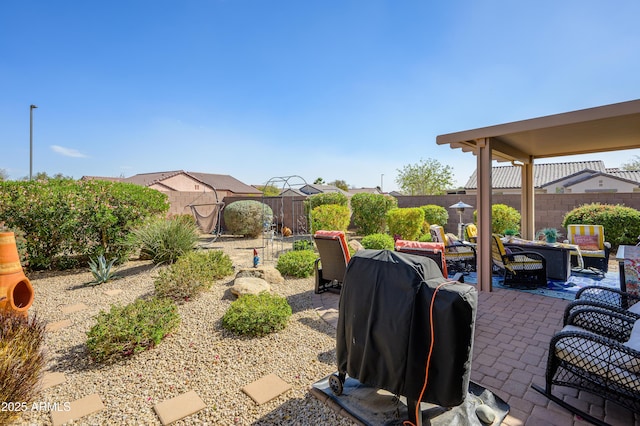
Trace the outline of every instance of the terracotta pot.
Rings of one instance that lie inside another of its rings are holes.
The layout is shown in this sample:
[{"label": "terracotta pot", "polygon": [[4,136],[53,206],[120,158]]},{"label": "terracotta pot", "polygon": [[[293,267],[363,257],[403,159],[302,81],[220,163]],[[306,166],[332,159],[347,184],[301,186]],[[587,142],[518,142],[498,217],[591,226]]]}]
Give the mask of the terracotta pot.
[{"label": "terracotta pot", "polygon": [[21,266],[14,233],[9,232],[7,233],[0,233],[0,309],[7,310],[12,310],[25,316],[27,315],[27,310],[31,307],[34,297],[34,291],[29,280],[25,275]]}]

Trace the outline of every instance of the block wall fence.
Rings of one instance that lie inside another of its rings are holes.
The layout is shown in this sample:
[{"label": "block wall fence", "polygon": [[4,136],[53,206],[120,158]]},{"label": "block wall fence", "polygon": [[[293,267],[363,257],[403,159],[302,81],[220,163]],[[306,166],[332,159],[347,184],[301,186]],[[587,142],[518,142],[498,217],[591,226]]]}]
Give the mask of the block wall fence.
[{"label": "block wall fence", "polygon": [[[604,204],[622,205],[640,210],[640,193],[584,193],[580,194],[535,194],[535,229],[541,229],[547,227],[559,228],[565,236],[567,231],[561,225],[565,214],[576,207],[586,204],[597,202]],[[401,196],[397,197],[399,207],[416,207],[429,204],[433,204],[445,207],[449,212],[449,220],[445,228],[447,232],[457,233],[458,213],[453,209],[447,207],[461,201],[474,207],[466,210],[463,215],[463,223],[473,222],[473,215],[476,203],[476,195],[455,194],[455,195],[423,196]],[[227,196],[222,199],[226,206],[236,201],[249,199],[264,202],[272,208],[278,219],[278,224],[294,229],[304,215],[302,205],[304,197],[273,197]],[[215,194],[199,192],[172,192],[167,194],[171,203],[170,214],[191,214],[189,204],[202,204],[215,203]],[[520,211],[520,195],[506,194],[492,196],[492,204],[505,204]],[[211,207],[202,206],[197,209],[202,214],[206,215],[211,211]]]}]

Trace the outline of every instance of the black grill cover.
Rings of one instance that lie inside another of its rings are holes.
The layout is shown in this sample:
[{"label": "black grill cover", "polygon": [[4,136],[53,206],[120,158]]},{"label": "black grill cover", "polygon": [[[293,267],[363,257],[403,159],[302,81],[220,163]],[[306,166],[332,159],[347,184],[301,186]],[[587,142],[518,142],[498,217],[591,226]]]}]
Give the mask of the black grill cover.
[{"label": "black grill cover", "polygon": [[[430,343],[429,305],[436,287],[446,281],[435,262],[430,258],[385,250],[362,250],[357,252],[348,265],[341,292],[337,333],[337,357],[339,373],[345,373],[361,382],[417,401],[424,383],[426,362]],[[436,296],[433,311],[433,323],[435,340],[431,357],[427,389],[421,401],[449,407],[461,404],[468,393],[477,302],[477,290],[468,284],[455,283],[441,287]]]}]

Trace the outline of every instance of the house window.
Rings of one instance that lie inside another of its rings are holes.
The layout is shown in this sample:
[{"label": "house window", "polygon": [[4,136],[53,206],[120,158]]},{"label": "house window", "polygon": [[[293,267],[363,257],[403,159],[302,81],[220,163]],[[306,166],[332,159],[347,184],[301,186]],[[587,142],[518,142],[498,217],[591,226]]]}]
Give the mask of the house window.
[{"label": "house window", "polygon": [[199,184],[195,184],[194,187],[195,185],[195,190],[199,190]]},{"label": "house window", "polygon": [[603,187],[603,180],[599,180],[598,183],[599,187]]}]

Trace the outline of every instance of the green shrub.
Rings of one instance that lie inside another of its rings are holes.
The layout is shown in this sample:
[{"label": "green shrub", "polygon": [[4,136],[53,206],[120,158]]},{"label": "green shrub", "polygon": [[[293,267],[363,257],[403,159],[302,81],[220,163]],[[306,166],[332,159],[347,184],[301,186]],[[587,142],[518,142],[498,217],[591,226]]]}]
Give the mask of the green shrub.
[{"label": "green shrub", "polygon": [[428,233],[424,233],[419,237],[418,241],[421,242],[430,242],[432,241],[432,237],[430,233],[430,232]]},{"label": "green shrub", "polygon": [[307,250],[312,250],[314,249],[314,245],[312,241],[308,240],[296,240],[295,242],[294,240],[292,247],[294,251]]},{"label": "green shrub", "polygon": [[381,194],[358,193],[353,195],[351,199],[352,216],[353,224],[361,235],[368,235],[378,233],[384,233],[387,227],[386,222],[387,212],[393,208],[397,208],[397,200],[393,197]]},{"label": "green shrub", "polygon": [[151,348],[158,344],[166,335],[177,329],[180,319],[177,307],[171,299],[152,298],[150,299],[139,299],[132,303],[124,306],[113,305],[108,313],[101,311],[97,316],[97,322],[87,333],[88,338],[86,343],[89,354],[94,361],[106,363],[114,362]]},{"label": "green shrub", "polygon": [[[504,235],[506,231],[519,233],[521,221],[521,215],[515,208],[502,204],[494,204],[492,207],[492,233]],[[474,223],[477,223],[477,209],[474,212]]]},{"label": "green shrub", "polygon": [[343,206],[348,207],[348,197],[344,193],[334,192],[329,193],[323,193],[315,194],[309,197],[304,201],[305,209],[305,213],[307,214],[315,208],[324,205],[339,205]]},{"label": "green shrub", "polygon": [[[0,310],[0,403],[26,403],[30,405],[40,393],[39,385],[46,363],[43,347],[45,336],[45,323],[41,321],[33,314],[28,319],[11,311]],[[4,406],[0,413],[0,424],[8,424],[18,419],[22,410],[7,410]]]},{"label": "green shrub", "polygon": [[329,230],[346,231],[350,221],[350,212],[348,207],[346,206],[334,204],[328,204],[316,207],[312,210],[311,214],[312,230],[316,231],[319,230]]},{"label": "green shrub", "polygon": [[211,288],[214,281],[232,274],[233,270],[232,262],[228,255],[220,250],[200,250],[188,252],[179,257],[176,262],[167,268],[160,271],[154,282],[157,297],[170,298],[178,302],[186,301]]},{"label": "green shrub", "polygon": [[425,221],[430,225],[439,225],[445,227],[449,219],[449,215],[448,211],[444,207],[436,205],[425,205],[420,207],[425,213]]},{"label": "green shrub", "polygon": [[154,219],[149,221],[142,227],[134,231],[133,236],[133,242],[134,246],[140,247],[140,256],[144,259],[151,259],[155,264],[172,263],[176,261],[180,256],[193,250],[199,237],[199,231],[197,226],[194,221],[189,222],[179,217],[174,217],[167,219]]},{"label": "green shrub", "polygon": [[620,205],[610,205],[595,203],[582,205],[576,208],[566,214],[563,220],[562,226],[566,228],[570,224],[589,224],[602,225],[604,229],[605,240],[616,246],[624,244],[635,245],[640,234],[640,212],[633,208]]},{"label": "green shrub", "polygon": [[94,278],[95,279],[88,284],[100,284],[105,283],[112,279],[118,278],[113,267],[113,266],[117,259],[115,258],[108,262],[106,261],[105,256],[101,255],[94,259],[90,259],[89,264],[91,272]]},{"label": "green shrub", "polygon": [[263,292],[257,295],[248,294],[242,296],[233,302],[223,317],[222,324],[224,328],[237,334],[253,336],[263,336],[284,329],[292,312],[291,308],[286,299],[286,298],[271,294],[267,292]]},{"label": "green shrub", "polygon": [[417,207],[413,208],[396,208],[389,211],[387,215],[387,221],[390,234],[399,236],[403,239],[408,240],[417,240],[421,234],[424,220],[424,211],[420,208]]},{"label": "green shrub", "polygon": [[387,234],[378,233],[364,236],[361,241],[362,246],[366,249],[372,249],[381,250],[385,249],[390,250],[394,250],[395,244],[393,237]]},{"label": "green shrub", "polygon": [[242,200],[233,202],[224,208],[223,213],[226,230],[233,235],[240,235],[254,238],[262,234],[265,224],[271,223],[273,219],[273,212],[270,206],[255,200]]},{"label": "green shrub", "polygon": [[126,183],[94,180],[80,181],[62,178],[58,179],[23,181],[0,181],[0,222],[4,222],[8,227],[21,229],[25,236],[30,269],[63,269],[75,266],[93,256],[104,255],[110,258],[126,259],[131,246],[127,244],[127,235],[148,218],[166,213],[169,207],[167,195],[156,190]]},{"label": "green shrub", "polygon": [[314,273],[314,263],[317,257],[314,251],[308,250],[301,250],[297,251],[292,251],[284,253],[278,257],[276,268],[282,275],[287,276],[302,278],[310,276]]}]

